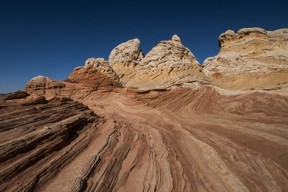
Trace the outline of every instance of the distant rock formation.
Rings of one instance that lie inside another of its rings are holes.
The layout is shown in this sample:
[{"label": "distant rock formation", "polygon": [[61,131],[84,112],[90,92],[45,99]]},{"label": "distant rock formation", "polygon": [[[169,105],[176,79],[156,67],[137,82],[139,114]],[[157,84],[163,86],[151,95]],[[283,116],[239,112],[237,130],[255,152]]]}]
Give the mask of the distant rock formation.
[{"label": "distant rock formation", "polygon": [[230,29],[219,36],[218,40],[220,48],[218,55],[206,59],[202,67],[192,52],[181,43],[181,39],[176,35],[173,35],[171,40],[160,41],[145,57],[140,46],[140,40],[136,38],[120,44],[112,50],[107,61],[102,58],[91,58],[86,61],[84,67],[76,67],[66,81],[56,81],[52,79],[41,76],[34,78],[27,83],[26,89],[28,93],[33,93],[39,95],[47,95],[45,91],[49,90],[50,95],[58,95],[67,92],[73,95],[75,90],[84,89],[88,93],[95,90],[104,89],[114,87],[125,87],[147,89],[166,89],[175,86],[190,87],[199,84],[209,84],[227,89],[246,90],[252,89],[273,90],[288,89],[288,29],[281,29],[273,31],[269,31],[259,28],[243,28],[236,33]]},{"label": "distant rock formation", "polygon": [[138,39],[134,39],[121,44],[112,50],[109,59],[110,64],[119,76],[124,86],[130,87],[145,88],[151,89],[156,88],[166,88],[173,85],[196,81],[203,81],[205,78],[201,70],[201,66],[191,51],[187,48],[183,46],[180,39],[177,35],[173,35],[172,40],[162,41],[159,43],[143,58],[143,54],[140,47],[140,42]]},{"label": "distant rock formation", "polygon": [[156,88],[163,88],[171,86],[188,82],[203,81],[205,78],[201,70],[201,66],[191,51],[182,44],[180,39],[177,35],[173,35],[172,40],[162,41],[160,42],[141,60],[140,65],[142,66],[141,70],[137,73],[133,79],[127,83],[127,86],[137,87]]},{"label": "distant rock formation", "polygon": [[280,87],[285,84],[288,85],[288,29],[281,29],[273,31],[269,31],[259,28],[245,28],[239,30],[236,34],[233,30],[229,30],[219,36],[218,41],[221,48],[217,56],[208,58],[204,61],[204,68],[203,72],[208,76],[212,84],[229,89],[266,89]]}]

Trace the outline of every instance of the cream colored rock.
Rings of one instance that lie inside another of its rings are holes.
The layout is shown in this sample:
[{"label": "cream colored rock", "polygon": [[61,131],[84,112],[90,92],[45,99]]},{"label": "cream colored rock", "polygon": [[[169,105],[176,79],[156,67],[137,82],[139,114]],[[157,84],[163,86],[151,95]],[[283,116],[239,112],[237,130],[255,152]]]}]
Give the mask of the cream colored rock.
[{"label": "cream colored rock", "polygon": [[181,40],[179,36],[175,34],[172,36],[172,41],[181,43]]},{"label": "cream colored rock", "polygon": [[218,41],[221,48],[217,56],[208,58],[204,62],[204,67],[203,71],[209,78],[212,84],[225,88],[234,89],[272,89],[288,86],[288,29],[282,29],[273,31],[269,31],[259,28],[245,28],[239,30],[236,34],[233,30],[229,30],[219,36]]},{"label": "cream colored rock", "polygon": [[130,87],[151,88],[164,88],[169,87],[176,84],[181,84],[187,82],[199,81],[203,81],[204,77],[201,71],[201,67],[199,63],[195,57],[189,49],[182,45],[180,38],[176,35],[173,35],[172,40],[162,41],[159,43],[142,59],[137,67],[137,72],[134,77],[129,80],[125,85]]},{"label": "cream colored rock", "polygon": [[124,63],[129,62],[140,61],[144,56],[144,55],[140,47],[140,40],[136,38],[120,44],[112,50],[109,56],[109,62],[114,63]]},{"label": "cream colored rock", "polygon": [[120,44],[114,48],[111,52],[109,56],[109,63],[121,79],[122,84],[126,84],[129,79],[133,78],[133,77],[137,72],[137,66],[142,59],[143,59],[144,55],[140,47],[140,40],[136,38]]}]

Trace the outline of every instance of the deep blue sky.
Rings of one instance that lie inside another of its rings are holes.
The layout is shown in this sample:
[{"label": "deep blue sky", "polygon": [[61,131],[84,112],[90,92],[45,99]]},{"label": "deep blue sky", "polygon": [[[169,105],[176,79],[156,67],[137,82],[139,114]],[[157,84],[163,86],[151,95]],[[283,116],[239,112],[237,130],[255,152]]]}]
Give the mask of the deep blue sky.
[{"label": "deep blue sky", "polygon": [[237,30],[244,27],[251,27],[256,26],[271,30],[288,27],[288,0],[258,1],[247,0],[235,1],[211,1],[157,0],[134,1],[82,0],[1,0],[0,7],[0,93],[23,89],[27,81],[33,77],[39,75],[48,76],[60,80],[65,79],[76,66],[82,66],[88,57],[103,57],[107,59],[112,49],[120,43],[136,37],[141,40],[142,50],[146,53],[161,40],[170,39],[173,34],[177,34],[181,37],[182,43],[192,51],[201,64],[205,58],[216,55],[219,51],[217,39],[220,34],[228,29]]}]

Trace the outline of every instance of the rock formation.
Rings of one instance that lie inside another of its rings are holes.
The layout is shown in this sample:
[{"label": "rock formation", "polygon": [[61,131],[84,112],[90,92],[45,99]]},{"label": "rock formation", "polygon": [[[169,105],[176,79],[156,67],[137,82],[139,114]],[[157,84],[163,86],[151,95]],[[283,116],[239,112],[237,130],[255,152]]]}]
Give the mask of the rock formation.
[{"label": "rock formation", "polygon": [[30,95],[25,91],[17,91],[15,92],[14,92],[10,94],[8,94],[5,98],[5,100],[9,100],[20,99],[25,98]]},{"label": "rock formation", "polygon": [[132,78],[133,78],[138,71],[138,67],[139,62],[143,59],[144,55],[140,47],[140,40],[136,38],[123,43],[122,43],[114,48],[111,52],[109,56],[109,63],[116,72],[121,79],[122,84],[124,85]]},{"label": "rock formation", "polygon": [[[81,102],[85,103],[91,110],[76,102],[70,101],[59,102],[56,98],[45,104],[19,106],[14,104],[2,103],[0,110],[0,134],[1,138],[0,147],[0,191],[7,191],[136,191],[200,191],[204,189],[208,191],[285,191],[288,187],[288,144],[287,121],[288,98],[277,94],[255,92],[230,95],[222,95],[214,88],[203,86],[197,89],[177,88],[167,91],[142,91],[119,88],[107,92],[95,91],[88,95]],[[98,116],[94,115],[92,109]]]},{"label": "rock formation", "polygon": [[212,84],[229,89],[270,89],[284,86],[288,87],[288,29],[282,29],[273,31],[269,31],[259,28],[245,28],[239,30],[236,34],[233,30],[229,30],[219,36],[218,42],[221,48],[217,56],[211,58],[207,58],[204,62],[204,68],[203,72],[208,76]]},{"label": "rock formation", "polygon": [[[32,102],[28,105],[14,104],[2,104],[0,121],[0,134],[1,138],[0,145],[0,191],[36,191],[50,179],[54,177],[58,172],[76,159],[86,148],[89,143],[94,137],[93,133],[97,132],[97,124],[102,120],[83,104],[71,101],[52,100],[47,104]],[[56,191],[51,188],[50,191]],[[65,190],[65,185],[62,190]],[[75,171],[71,176],[75,174]]]},{"label": "rock formation", "polygon": [[[43,192],[58,191],[198,191],[228,192],[269,191],[279,192],[288,190],[288,91],[284,89],[288,76],[284,76],[287,71],[287,30],[267,31],[257,28],[240,30],[236,33],[228,31],[218,37],[221,49],[218,55],[205,61],[204,74],[192,52],[183,46],[179,37],[175,35],[169,41],[162,41],[144,57],[140,47],[140,41],[135,39],[119,45],[112,51],[108,62],[100,58],[89,58],[84,66],[75,68],[66,81],[57,81],[47,77],[39,76],[32,79],[26,84],[26,90],[8,95],[0,95],[0,191],[39,191]],[[280,93],[278,87],[284,88]]]},{"label": "rock formation", "polygon": [[100,87],[119,86],[120,84],[120,80],[118,76],[109,64],[102,58],[90,58],[88,59],[87,59],[84,66],[82,67],[76,67],[70,75],[69,74],[68,80],[69,82],[80,83],[86,86],[91,87]]},{"label": "rock formation", "polygon": [[121,79],[123,84],[128,87],[133,87],[150,89],[157,88],[165,88],[174,85],[197,81],[205,81],[205,77],[201,71],[201,66],[189,49],[183,46],[180,39],[177,35],[173,35],[172,40],[162,41],[159,43],[143,58],[143,54],[140,48],[140,41],[137,39],[131,40],[121,44],[113,49],[109,57],[109,62]]},{"label": "rock formation", "polygon": [[57,81],[51,78],[42,76],[38,76],[33,78],[26,84],[26,88],[25,88],[28,93],[33,93],[31,94],[41,96],[46,95],[47,90],[48,91],[51,91],[55,93],[56,96],[59,93],[60,89],[65,87],[65,84],[60,81]]},{"label": "rock formation", "polygon": [[173,35],[172,40],[162,41],[155,46],[140,62],[141,68],[136,74],[134,78],[125,85],[127,86],[134,87],[157,88],[165,88],[174,85],[197,81],[200,82],[205,80],[200,64],[190,50],[182,45],[180,38],[176,35]]}]

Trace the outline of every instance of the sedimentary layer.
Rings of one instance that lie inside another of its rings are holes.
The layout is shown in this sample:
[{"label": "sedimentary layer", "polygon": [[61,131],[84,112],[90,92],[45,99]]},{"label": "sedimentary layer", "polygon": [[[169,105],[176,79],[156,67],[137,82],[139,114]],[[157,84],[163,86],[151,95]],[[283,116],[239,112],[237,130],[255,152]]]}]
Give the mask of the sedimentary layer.
[{"label": "sedimentary layer", "polygon": [[[57,105],[52,102],[42,105],[20,107],[12,108],[4,104],[1,108],[1,150],[2,156],[1,166],[2,174],[0,188],[4,191],[21,191],[31,189],[38,191],[168,191],[283,191],[288,188],[288,126],[287,116],[288,102],[288,97],[266,92],[246,92],[240,93],[224,91],[210,86],[203,86],[196,89],[176,87],[168,91],[143,91],[137,89],[117,88],[107,91],[101,90],[92,92],[84,97],[77,98],[90,109],[71,101]],[[93,115],[91,110],[103,119]]]},{"label": "sedimentary layer", "polygon": [[196,81],[200,82],[204,82],[206,81],[200,65],[196,58],[191,51],[182,44],[180,39],[177,35],[173,35],[171,40],[161,41],[149,52],[145,56],[141,50],[140,46],[140,42],[138,39],[130,40],[117,46],[117,47],[113,49],[109,57],[109,62],[112,67],[119,76],[123,85],[122,86],[146,89],[161,89],[173,86],[173,85]]},{"label": "sedimentary layer", "polygon": [[261,28],[244,28],[236,32],[229,30],[219,36],[218,40],[220,48],[220,52],[215,57],[207,58],[204,62],[204,67],[203,71],[213,85],[228,89],[280,89],[288,86],[288,29],[281,29],[273,31],[267,31]]},{"label": "sedimentary layer", "polygon": [[48,77],[40,76],[31,79],[27,84],[25,90],[0,96],[0,191],[106,191],[209,191],[213,192],[248,191],[286,191],[288,187],[288,115],[287,42],[287,29],[269,32],[259,28],[240,29],[237,33],[230,31],[225,32],[218,38],[221,49],[218,55],[205,61],[203,70],[190,50],[182,45],[180,38],[174,34],[171,40],[159,42],[145,57],[141,50],[139,39],[134,39],[121,44],[112,50],[108,62],[101,58],[91,58],[86,61],[84,66],[76,67],[66,80],[58,81]]}]

